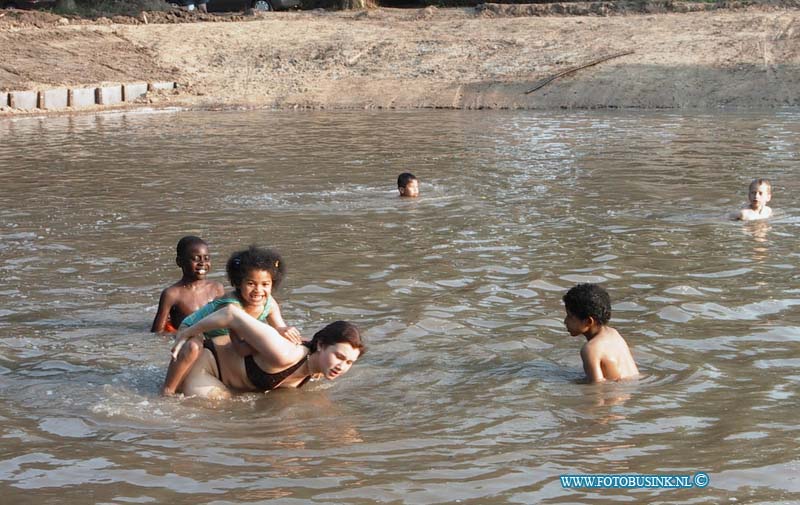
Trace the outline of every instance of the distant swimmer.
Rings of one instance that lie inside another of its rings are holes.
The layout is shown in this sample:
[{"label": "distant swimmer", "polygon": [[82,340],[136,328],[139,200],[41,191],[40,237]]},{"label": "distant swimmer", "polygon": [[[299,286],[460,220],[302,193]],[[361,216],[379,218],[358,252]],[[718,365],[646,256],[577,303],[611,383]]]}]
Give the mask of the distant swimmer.
[{"label": "distant swimmer", "polygon": [[357,359],[363,355],[366,348],[358,327],[346,321],[335,321],[316,333],[311,341],[297,345],[282,337],[274,328],[257,320],[249,315],[238,305],[229,304],[206,317],[189,327],[182,327],[178,334],[179,340],[184,341],[214,329],[227,328],[255,350],[251,356],[243,357],[234,349],[231,340],[226,337],[219,337],[205,341],[203,352],[194,364],[177,391],[186,395],[212,399],[228,399],[235,392],[264,392],[283,387],[299,388],[315,377],[333,380],[347,373]]},{"label": "distant swimmer", "polygon": [[413,173],[405,172],[398,175],[397,184],[400,197],[415,198],[419,196],[419,181]]},{"label": "distant swimmer", "polygon": [[580,352],[585,373],[590,383],[625,379],[637,377],[639,372],[627,343],[614,328],[607,325],[611,315],[611,304],[609,294],[600,285],[587,283],[574,286],[563,297],[566,313],[564,323],[571,336],[584,335],[587,340]]},{"label": "distant swimmer", "polygon": [[[282,316],[279,305],[272,297],[272,293],[280,284],[285,274],[285,263],[278,252],[273,250],[250,245],[250,248],[233,253],[226,264],[226,269],[229,280],[234,290],[211,301],[183,320],[180,329],[194,326],[198,321],[228,305],[240,306],[248,316],[260,321],[265,321],[283,337],[294,345],[302,343],[302,336],[297,328],[287,325]],[[162,393],[168,396],[175,393],[188,373],[203,351],[203,337],[197,336],[187,341],[176,338],[174,357],[169,366]],[[236,336],[231,336],[233,349],[243,357],[254,353],[253,349]],[[229,332],[225,326],[204,333],[205,340],[221,336],[228,338]]]},{"label": "distant swimmer", "polygon": [[771,183],[766,179],[759,178],[752,181],[749,187],[748,198],[749,202],[749,206],[730,216],[734,219],[746,221],[766,219],[772,216],[772,209],[766,204],[771,201],[772,192]]},{"label": "distant swimmer", "polygon": [[182,269],[182,278],[172,285],[164,289],[161,294],[157,311],[151,326],[151,332],[175,332],[182,322],[184,318],[215,298],[224,294],[224,286],[219,282],[206,279],[211,267],[211,261],[207,242],[200,237],[189,235],[180,239],[176,248],[177,254],[175,262]]}]

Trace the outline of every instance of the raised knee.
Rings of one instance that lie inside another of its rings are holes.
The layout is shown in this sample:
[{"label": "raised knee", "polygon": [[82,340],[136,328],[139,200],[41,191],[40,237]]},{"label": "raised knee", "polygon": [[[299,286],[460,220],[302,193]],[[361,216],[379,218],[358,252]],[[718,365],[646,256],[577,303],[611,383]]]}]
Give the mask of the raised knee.
[{"label": "raised knee", "polygon": [[202,339],[198,338],[193,338],[186,342],[181,350],[181,354],[186,358],[192,360],[196,360],[199,356],[203,349]]}]

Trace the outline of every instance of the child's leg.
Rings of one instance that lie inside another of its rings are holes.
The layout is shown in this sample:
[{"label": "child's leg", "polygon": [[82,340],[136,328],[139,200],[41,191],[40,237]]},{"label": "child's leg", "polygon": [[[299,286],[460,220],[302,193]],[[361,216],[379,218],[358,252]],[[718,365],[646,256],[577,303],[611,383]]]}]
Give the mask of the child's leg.
[{"label": "child's leg", "polygon": [[174,395],[177,390],[203,351],[202,337],[194,337],[185,342],[180,351],[177,358],[170,362],[164,384],[162,390],[162,395]]}]

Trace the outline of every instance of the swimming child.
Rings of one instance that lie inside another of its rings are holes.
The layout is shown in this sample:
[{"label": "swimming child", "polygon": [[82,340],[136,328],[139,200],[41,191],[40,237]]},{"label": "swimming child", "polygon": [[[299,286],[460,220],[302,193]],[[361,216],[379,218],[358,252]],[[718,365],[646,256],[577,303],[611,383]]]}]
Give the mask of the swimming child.
[{"label": "swimming child", "polygon": [[183,274],[181,279],[162,291],[157,312],[151,326],[151,332],[176,332],[184,318],[215,298],[224,294],[224,286],[219,282],[205,279],[211,267],[208,245],[204,240],[197,236],[189,235],[180,239],[176,248],[177,252],[176,263],[182,270]]},{"label": "swimming child", "polygon": [[563,296],[566,312],[565,325],[571,336],[584,335],[587,340],[580,352],[585,372],[590,383],[631,378],[637,376],[639,372],[628,345],[615,329],[607,325],[611,315],[611,306],[609,294],[599,285],[586,283],[574,286]]},{"label": "swimming child", "polygon": [[419,182],[416,176],[408,172],[403,172],[398,177],[397,184],[400,197],[407,197],[414,198],[419,196]]},{"label": "swimming child", "polygon": [[772,213],[772,209],[767,204],[771,199],[771,183],[766,179],[758,178],[751,182],[748,193],[749,207],[741,210],[732,216],[735,219],[746,221],[764,219],[771,217]]},{"label": "swimming child", "polygon": [[[247,249],[233,253],[227,262],[226,269],[228,277],[234,290],[221,297],[213,300],[183,320],[181,327],[190,327],[208,315],[230,304],[234,304],[243,308],[246,313],[260,321],[265,321],[286,339],[295,344],[300,344],[303,340],[296,327],[287,326],[282,317],[279,305],[271,296],[272,290],[280,284],[285,272],[285,265],[279,254],[269,249],[251,246]],[[166,395],[174,394],[204,349],[203,337],[195,337],[188,340],[178,340],[172,350],[173,359],[169,366],[162,393]],[[243,357],[253,354],[253,350],[241,339],[231,333],[230,339],[237,352]],[[229,334],[228,330],[223,328],[207,332],[203,336],[208,339]]]}]

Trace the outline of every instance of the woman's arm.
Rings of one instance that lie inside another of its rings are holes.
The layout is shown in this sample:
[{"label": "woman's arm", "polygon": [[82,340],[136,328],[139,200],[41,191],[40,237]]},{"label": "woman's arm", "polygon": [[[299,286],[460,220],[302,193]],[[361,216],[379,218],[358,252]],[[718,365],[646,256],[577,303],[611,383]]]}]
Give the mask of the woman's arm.
[{"label": "woman's arm", "polygon": [[178,333],[178,338],[186,338],[219,328],[228,328],[233,331],[271,365],[277,368],[288,366],[295,363],[303,357],[305,353],[303,348],[286,340],[273,328],[253,318],[237,305],[229,304],[199,321],[190,327],[181,329]]}]

